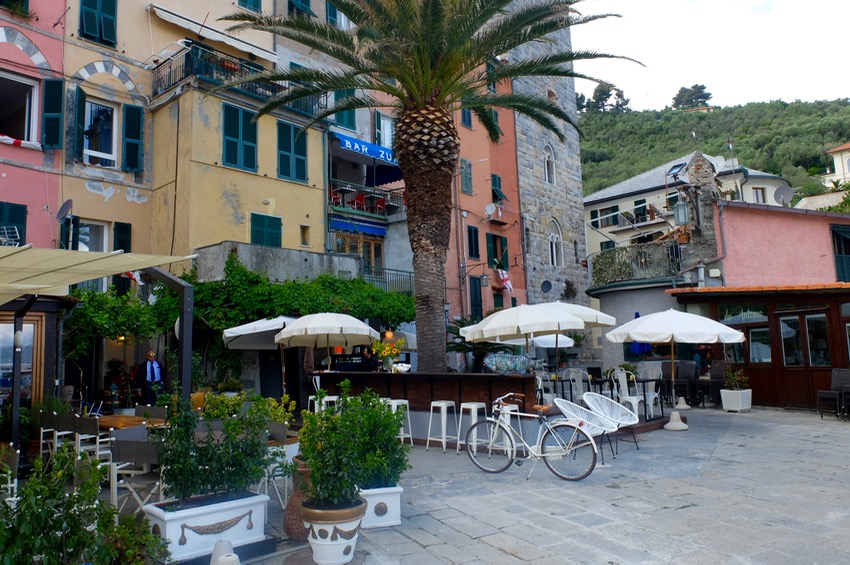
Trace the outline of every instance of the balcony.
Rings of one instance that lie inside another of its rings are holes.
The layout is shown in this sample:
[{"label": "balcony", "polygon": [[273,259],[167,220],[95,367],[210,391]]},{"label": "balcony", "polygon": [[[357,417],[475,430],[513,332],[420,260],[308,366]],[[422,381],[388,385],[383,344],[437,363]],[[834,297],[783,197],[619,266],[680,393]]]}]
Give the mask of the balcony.
[{"label": "balcony", "polygon": [[652,279],[677,277],[682,270],[690,266],[687,248],[673,241],[660,241],[658,242],[621,246],[599,252],[590,256],[592,279],[592,286],[597,287],[619,282],[634,281],[643,281]]},{"label": "balcony", "polygon": [[[195,45],[194,45],[163,62],[152,70],[152,87],[154,96],[160,95],[191,76],[216,84],[222,84],[228,81],[261,72],[266,69],[218,51]],[[282,95],[289,87],[288,83],[246,83],[234,89],[265,102]],[[327,94],[322,94],[301,99],[288,105],[290,109],[312,116],[319,110],[327,108]]]},{"label": "balcony", "polygon": [[363,279],[381,289],[385,291],[403,294],[409,296],[413,296],[414,290],[414,281],[413,272],[391,269],[363,265]]},{"label": "balcony", "polygon": [[328,203],[332,210],[343,213],[385,219],[389,216],[404,211],[405,207],[404,193],[403,189],[389,190],[382,190],[335,179],[331,179],[331,184]]}]

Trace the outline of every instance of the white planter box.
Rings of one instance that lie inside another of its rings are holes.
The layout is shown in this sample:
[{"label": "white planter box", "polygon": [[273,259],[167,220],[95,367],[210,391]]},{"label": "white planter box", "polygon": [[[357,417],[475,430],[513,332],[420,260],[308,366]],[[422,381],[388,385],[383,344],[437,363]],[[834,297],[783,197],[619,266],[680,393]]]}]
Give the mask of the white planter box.
[{"label": "white planter box", "polygon": [[367,509],[362,521],[361,528],[366,529],[401,525],[400,498],[404,488],[397,486],[393,487],[389,487],[370,489],[360,489],[360,495],[367,503]]},{"label": "white planter box", "polygon": [[752,406],[752,389],[743,389],[739,390],[733,389],[721,389],[720,391],[723,410],[730,412],[746,412],[750,410]]},{"label": "white planter box", "polygon": [[143,507],[154,532],[158,532],[162,538],[168,540],[172,561],[179,561],[212,554],[217,540],[229,540],[234,548],[239,546],[265,540],[266,507],[269,497],[260,493],[235,500],[213,503],[178,511],[165,511],[157,504],[148,504]]}]

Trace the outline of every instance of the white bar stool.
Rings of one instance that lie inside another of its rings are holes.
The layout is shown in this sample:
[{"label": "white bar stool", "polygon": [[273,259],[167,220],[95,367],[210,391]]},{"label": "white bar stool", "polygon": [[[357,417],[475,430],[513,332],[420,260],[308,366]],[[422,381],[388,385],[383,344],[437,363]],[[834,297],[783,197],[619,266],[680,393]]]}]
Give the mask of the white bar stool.
[{"label": "white bar stool", "polygon": [[398,437],[403,443],[405,439],[409,438],[411,446],[413,445],[412,424],[411,425],[409,401],[405,399],[389,399],[389,405],[392,411],[395,412],[400,409],[404,410],[406,414],[405,417],[407,429],[407,433],[405,430],[405,424],[403,420],[398,436]]},{"label": "white bar stool", "polygon": [[[522,429],[522,418],[518,415],[519,411],[519,405],[509,403],[501,407],[500,419],[509,427],[511,427],[511,418],[514,414],[516,418],[516,426],[513,428],[519,433],[520,437],[524,440]],[[524,450],[524,446],[519,446],[520,448]]]},{"label": "white bar stool", "polygon": [[470,427],[479,420],[479,409],[483,412],[484,417],[486,417],[486,404],[483,402],[462,402],[460,406],[457,429],[458,433],[456,453],[459,454],[461,443],[465,443],[465,435],[461,434],[464,413],[465,409],[469,418],[469,427]]},{"label": "white bar stool", "polygon": [[[337,403],[339,399],[339,395],[328,395],[324,397],[323,396],[321,404],[321,409],[323,410]],[[318,411],[318,405],[317,408]]]},{"label": "white bar stool", "polygon": [[[451,408],[453,415],[453,419],[456,419],[457,415],[455,402],[451,400],[433,400],[430,405],[428,436],[426,440],[426,452],[429,448],[430,439],[441,440],[443,450],[444,454],[446,450],[447,430],[447,417],[448,409]],[[440,437],[431,437],[432,424],[435,408],[439,410],[440,417],[441,433]]]}]

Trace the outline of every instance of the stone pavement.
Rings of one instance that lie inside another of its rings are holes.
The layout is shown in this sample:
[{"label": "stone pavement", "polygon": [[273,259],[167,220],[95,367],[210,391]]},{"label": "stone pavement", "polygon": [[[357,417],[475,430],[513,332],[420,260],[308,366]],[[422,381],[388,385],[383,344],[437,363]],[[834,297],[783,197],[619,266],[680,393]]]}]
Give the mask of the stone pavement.
[{"label": "stone pavement", "polygon": [[[653,431],[638,436],[640,450],[622,440],[616,460],[606,453],[606,466],[598,465],[590,476],[581,482],[562,482],[540,463],[527,481],[530,462],[494,476],[477,470],[464,454],[414,446],[410,459],[413,468],[403,475],[402,526],[361,532],[354,563],[383,564],[477,563],[492,565],[530,562],[631,564],[638,563],[714,564],[719,563],[811,564],[843,562],[850,554],[850,490],[847,486],[850,469],[850,424],[828,416],[822,420],[814,413],[757,408],[749,413],[737,414],[708,409],[682,411],[691,429],[683,432]],[[280,545],[281,553],[253,562],[268,565],[311,563],[307,545]]]}]

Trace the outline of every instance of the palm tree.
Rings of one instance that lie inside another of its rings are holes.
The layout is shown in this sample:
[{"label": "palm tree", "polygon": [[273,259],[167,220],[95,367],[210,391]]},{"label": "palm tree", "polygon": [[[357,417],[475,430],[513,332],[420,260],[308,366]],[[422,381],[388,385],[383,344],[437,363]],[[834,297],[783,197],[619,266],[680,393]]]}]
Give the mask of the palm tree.
[{"label": "palm tree", "polygon": [[251,82],[289,81],[292,87],[260,108],[260,115],[303,98],[344,90],[356,90],[356,95],[336,100],[335,106],[317,114],[316,121],[346,110],[391,107],[397,118],[394,152],[405,182],[409,236],[413,257],[420,372],[444,372],[446,339],[444,312],[445,262],[450,239],[451,187],[459,156],[459,140],[452,113],[461,108],[472,111],[495,143],[502,134],[489,109],[497,107],[524,114],[562,139],[561,123],[576,127],[570,115],[556,102],[542,95],[496,93],[486,87],[500,81],[532,76],[589,78],[572,71],[573,61],[613,56],[593,52],[564,50],[535,57],[494,64],[499,56],[527,43],[547,40],[547,36],[565,28],[603,18],[608,15],[581,16],[573,7],[579,0],[333,0],[333,5],[354,25],[350,32],[305,15],[271,16],[239,11],[222,19],[240,22],[229,30],[264,30],[335,58],[342,65],[336,70],[296,68],[262,72],[230,82],[225,87]]}]

